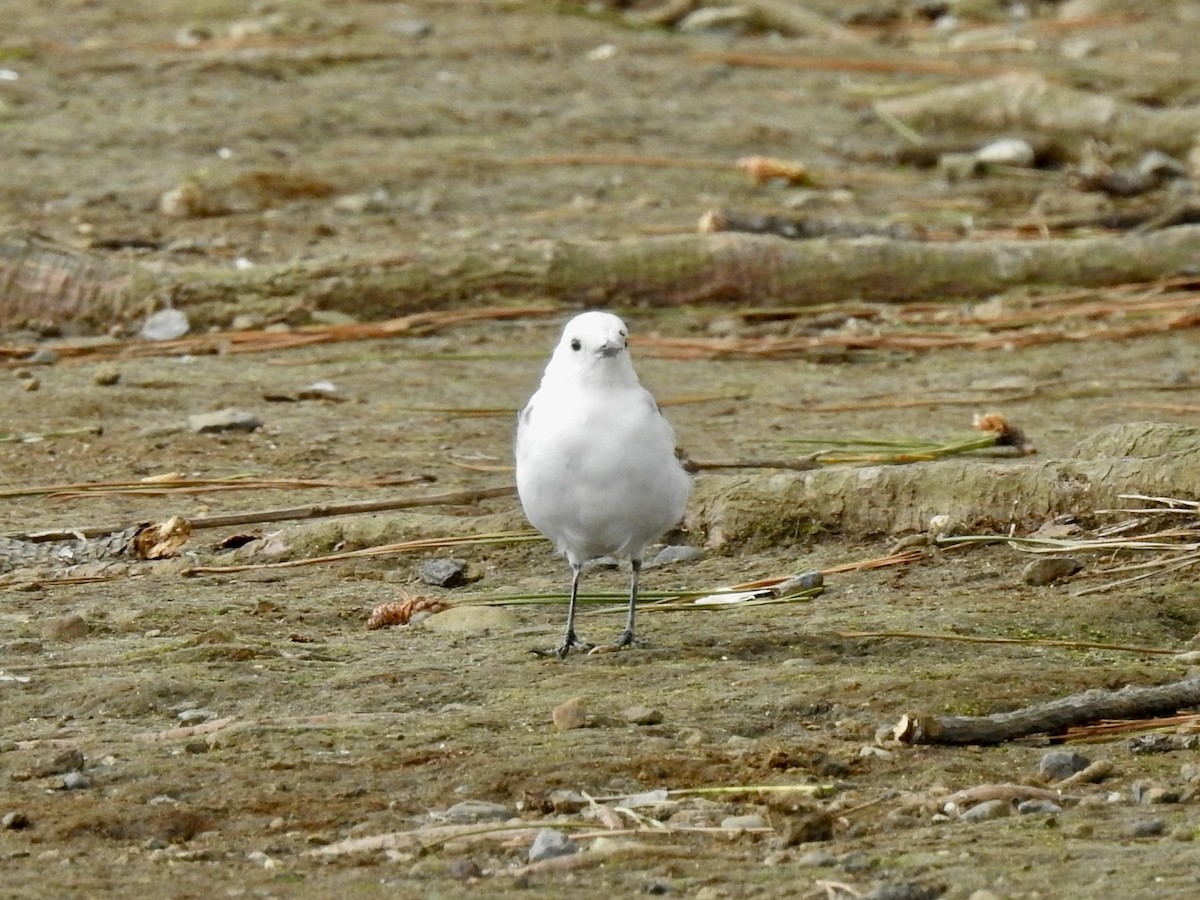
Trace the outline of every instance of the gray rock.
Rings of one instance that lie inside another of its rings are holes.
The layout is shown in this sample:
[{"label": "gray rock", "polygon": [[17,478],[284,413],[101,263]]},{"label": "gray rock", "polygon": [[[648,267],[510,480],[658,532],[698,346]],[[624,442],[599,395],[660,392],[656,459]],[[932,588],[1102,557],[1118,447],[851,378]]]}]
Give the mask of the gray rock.
[{"label": "gray rock", "polygon": [[1157,837],[1165,834],[1167,830],[1165,821],[1161,819],[1153,819],[1135,822],[1129,831],[1131,837],[1138,838]]},{"label": "gray rock", "polygon": [[181,337],[190,331],[190,323],[186,314],[182,310],[172,309],[164,309],[151,314],[144,322],[140,330],[141,337],[147,340],[158,341],[172,340]]},{"label": "gray rock", "polygon": [[90,781],[82,772],[72,771],[65,774],[62,779],[62,790],[75,790],[88,788],[92,785]]},{"label": "gray rock", "polygon": [[837,864],[837,858],[834,854],[824,851],[818,850],[814,850],[804,853],[794,861],[797,866],[809,868],[826,867],[831,867]]},{"label": "gray rock", "polygon": [[1138,781],[1134,784],[1131,792],[1135,802],[1142,805],[1161,804],[1170,804],[1179,802],[1181,794],[1178,790],[1154,783]]},{"label": "gray rock", "polygon": [[1012,806],[1008,801],[1000,799],[994,799],[980,803],[961,814],[960,820],[971,823],[976,823],[1008,816],[1012,813]]},{"label": "gray rock", "polygon": [[659,710],[643,705],[636,705],[626,709],[622,713],[622,717],[626,722],[636,725],[654,725],[663,722],[663,714]]},{"label": "gray rock", "polygon": [[1021,577],[1024,583],[1034,586],[1045,586],[1066,579],[1080,571],[1083,567],[1082,563],[1071,557],[1055,556],[1053,557],[1042,557],[1031,562],[1023,569]]},{"label": "gray rock", "polygon": [[513,817],[513,811],[501,804],[476,800],[466,800],[455,804],[445,811],[444,817],[448,822],[459,824],[466,824],[491,821],[502,821]]},{"label": "gray rock", "polygon": [[767,826],[767,822],[761,815],[755,814],[748,814],[726,817],[721,822],[722,829],[737,830],[763,828]]},{"label": "gray rock", "polygon": [[176,717],[182,724],[186,725],[206,721],[217,716],[212,710],[201,708],[189,708],[179,712]]},{"label": "gray rock", "polygon": [[419,571],[421,579],[426,583],[437,587],[452,588],[468,584],[466,561],[461,559],[440,558],[426,560],[420,563]]},{"label": "gray rock", "polygon": [[253,432],[262,426],[261,420],[252,413],[231,408],[227,408],[212,412],[189,415],[188,420],[190,429],[196,433],[212,433],[234,431]]},{"label": "gray rock", "polygon": [[1064,750],[1054,750],[1044,753],[1039,762],[1038,769],[1039,774],[1044,778],[1051,781],[1060,781],[1088,767],[1092,761],[1088,758],[1078,753]]},{"label": "gray rock", "polygon": [[1062,812],[1062,807],[1058,804],[1050,800],[1042,799],[1029,799],[1019,803],[1016,808],[1019,814],[1057,814]]},{"label": "gray rock", "polygon": [[579,850],[579,846],[568,838],[558,829],[544,828],[539,830],[529,850],[528,859],[531,863],[547,859],[574,854]]},{"label": "gray rock", "polygon": [[683,545],[667,545],[643,568],[653,568],[681,562],[691,562],[704,558],[705,554],[702,549]]}]

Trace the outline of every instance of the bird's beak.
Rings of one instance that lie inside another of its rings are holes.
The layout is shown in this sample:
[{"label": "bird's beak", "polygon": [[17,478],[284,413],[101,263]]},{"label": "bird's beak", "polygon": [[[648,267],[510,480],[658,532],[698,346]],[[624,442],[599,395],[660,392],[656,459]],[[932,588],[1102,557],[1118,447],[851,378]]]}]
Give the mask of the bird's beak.
[{"label": "bird's beak", "polygon": [[614,357],[625,349],[625,345],[623,341],[610,339],[601,344],[597,351],[600,356],[607,358]]}]

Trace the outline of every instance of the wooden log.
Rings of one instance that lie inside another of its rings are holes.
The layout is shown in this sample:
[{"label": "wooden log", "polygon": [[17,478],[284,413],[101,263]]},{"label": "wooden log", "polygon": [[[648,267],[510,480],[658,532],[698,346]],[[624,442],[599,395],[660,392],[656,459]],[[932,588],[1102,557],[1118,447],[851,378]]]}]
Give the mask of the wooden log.
[{"label": "wooden log", "polygon": [[1130,686],[1114,691],[1096,689],[1007,712],[984,716],[941,716],[922,714],[906,714],[893,729],[893,736],[904,744],[995,744],[1037,734],[1057,735],[1069,728],[1108,719],[1136,719],[1171,713],[1200,704],[1200,676],[1166,684],[1146,687]]},{"label": "wooden log", "polygon": [[1094,286],[1153,280],[1185,271],[1194,261],[1200,226],[1188,225],[1143,234],[1072,239],[922,242],[878,237],[792,241],[771,236],[730,233],[669,235],[611,242],[549,241],[498,249],[488,245],[428,249],[391,259],[307,262],[234,271],[215,267],[161,269],[81,254],[18,235],[0,239],[0,329],[30,323],[57,324],[68,320],[102,329],[115,322],[134,320],[168,303],[189,313],[194,329],[225,325],[247,310],[279,319],[298,308],[342,310],[369,321],[418,312],[542,296],[571,305],[664,306],[727,302],[793,306],[861,299],[878,301],[961,300],[1034,284]]}]

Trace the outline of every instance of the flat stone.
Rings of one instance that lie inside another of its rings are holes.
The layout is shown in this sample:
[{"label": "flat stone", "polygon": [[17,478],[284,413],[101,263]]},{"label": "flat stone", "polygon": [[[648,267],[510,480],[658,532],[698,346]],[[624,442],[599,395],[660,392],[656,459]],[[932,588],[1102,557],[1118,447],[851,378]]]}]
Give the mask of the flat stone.
[{"label": "flat stone", "polygon": [[643,705],[636,705],[626,709],[622,713],[622,718],[630,724],[647,726],[658,724],[663,721],[663,714],[659,710]]},{"label": "flat stone", "polygon": [[1129,832],[1132,837],[1137,838],[1157,837],[1165,834],[1167,830],[1165,821],[1158,819],[1138,821],[1132,825]]},{"label": "flat stone", "polygon": [[504,805],[487,801],[473,800],[466,800],[453,805],[444,813],[447,821],[458,824],[466,824],[489,821],[502,821],[514,817],[513,811]]},{"label": "flat stone", "polygon": [[73,771],[65,774],[62,779],[62,790],[76,790],[85,789],[91,786],[91,781],[82,773],[77,771]]},{"label": "flat stone", "polygon": [[1012,813],[1012,806],[1007,800],[999,799],[994,799],[980,803],[966,811],[960,817],[963,822],[976,823],[1008,816]]},{"label": "flat stone", "polygon": [[422,620],[422,627],[438,633],[469,634],[506,633],[515,630],[518,620],[513,612],[503,607],[495,607],[463,605],[450,607]]},{"label": "flat stone", "polygon": [[234,431],[253,432],[262,426],[262,421],[252,413],[232,408],[226,408],[217,411],[190,415],[188,421],[191,431],[198,433],[214,433]]},{"label": "flat stone", "polygon": [[1021,802],[1017,805],[1016,809],[1018,813],[1023,815],[1034,814],[1049,814],[1054,815],[1062,812],[1062,807],[1058,804],[1050,800],[1042,799],[1030,799]]},{"label": "flat stone", "polygon": [[1023,569],[1021,577],[1024,583],[1034,586],[1043,586],[1067,579],[1081,570],[1084,565],[1072,557],[1058,556],[1040,558],[1031,562]]},{"label": "flat stone", "polygon": [[582,697],[574,697],[555,707],[552,713],[552,720],[555,728],[560,731],[566,731],[581,728],[586,724],[586,700]]},{"label": "flat stone", "polygon": [[704,549],[683,545],[667,545],[643,568],[653,568],[681,562],[690,562],[705,558]]},{"label": "flat stone", "polygon": [[528,852],[528,860],[532,863],[547,859],[575,854],[580,847],[559,830],[550,828],[544,828],[539,830]]},{"label": "flat stone", "polygon": [[721,822],[721,828],[731,830],[736,830],[755,829],[767,827],[767,822],[761,815],[755,814],[748,814],[725,817]]},{"label": "flat stone", "polygon": [[172,309],[164,309],[156,312],[147,317],[140,330],[141,337],[147,340],[158,341],[172,340],[181,337],[190,331],[190,323],[186,314],[182,310]]},{"label": "flat stone", "polygon": [[441,558],[425,560],[419,565],[419,573],[422,580],[426,583],[437,587],[452,588],[468,584],[466,561],[461,559]]},{"label": "flat stone", "polygon": [[1087,757],[1075,752],[1063,750],[1052,750],[1043,754],[1039,762],[1038,769],[1039,774],[1044,778],[1051,781],[1060,781],[1088,767],[1092,761]]}]

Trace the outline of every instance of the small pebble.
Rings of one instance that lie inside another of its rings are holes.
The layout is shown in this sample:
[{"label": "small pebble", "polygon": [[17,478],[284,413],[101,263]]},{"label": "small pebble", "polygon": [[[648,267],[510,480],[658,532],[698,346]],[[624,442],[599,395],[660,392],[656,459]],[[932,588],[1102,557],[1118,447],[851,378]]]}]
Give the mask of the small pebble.
[{"label": "small pebble", "polygon": [[588,802],[579,792],[565,789],[558,789],[551,792],[548,796],[548,801],[555,812],[562,814],[570,814],[578,812],[587,806]]},{"label": "small pebble", "polygon": [[663,714],[659,710],[643,705],[637,705],[628,708],[622,712],[622,719],[631,724],[645,726],[658,724],[663,721]]},{"label": "small pebble", "polygon": [[1090,759],[1078,753],[1062,750],[1052,750],[1043,754],[1039,762],[1038,771],[1043,778],[1050,781],[1060,781],[1088,767],[1091,763]]},{"label": "small pebble", "polygon": [[177,714],[176,718],[180,721],[181,724],[187,725],[199,722],[203,722],[216,717],[216,715],[212,710],[201,708],[193,708],[183,710]]},{"label": "small pebble", "polygon": [[72,771],[65,774],[62,779],[62,789],[69,790],[85,789],[91,786],[90,780],[80,772],[76,771]]},{"label": "small pebble", "polygon": [[26,392],[34,392],[40,389],[40,381],[35,378],[31,378],[21,381],[22,389]]},{"label": "small pebble", "polygon": [[422,580],[426,583],[436,587],[449,588],[459,587],[468,583],[466,560],[442,558],[425,560],[420,564],[419,573]]},{"label": "small pebble", "polygon": [[1054,815],[1062,812],[1062,807],[1053,801],[1044,799],[1031,799],[1020,802],[1016,808],[1018,813],[1023,815],[1034,814],[1049,814]]},{"label": "small pebble", "polygon": [[387,30],[391,33],[410,38],[424,38],[434,33],[434,26],[431,22],[421,19],[396,20],[387,25]]},{"label": "small pebble", "polygon": [[4,814],[0,819],[0,828],[11,830],[21,830],[30,827],[31,821],[25,813],[18,811],[12,811]]},{"label": "small pebble", "polygon": [[704,551],[700,548],[683,545],[667,545],[643,568],[653,568],[681,562],[691,562],[704,558]]},{"label": "small pebble", "polygon": [[977,804],[961,814],[960,820],[971,823],[977,823],[1010,815],[1013,808],[1008,801],[1000,799],[993,799]]},{"label": "small pebble", "polygon": [[1166,833],[1166,822],[1160,819],[1154,819],[1150,820],[1146,820],[1135,823],[1130,829],[1130,835],[1135,838],[1157,837]]},{"label": "small pebble", "polygon": [[574,697],[555,707],[552,713],[552,720],[556,730],[565,731],[581,728],[586,724],[586,700],[582,697]]},{"label": "small pebble", "polygon": [[1083,567],[1082,563],[1071,557],[1042,557],[1031,562],[1023,569],[1021,577],[1024,583],[1034,586],[1045,586],[1068,578],[1080,571]]},{"label": "small pebble", "polygon": [[159,341],[172,340],[181,337],[190,331],[190,323],[186,314],[182,310],[172,309],[164,309],[156,312],[147,317],[140,329],[140,336],[146,340]]},{"label": "small pebble", "polygon": [[528,859],[530,863],[552,858],[570,855],[577,852],[579,848],[577,844],[564,835],[561,830],[549,828],[543,828],[537,833],[528,853]]},{"label": "small pebble", "polygon": [[1036,158],[1035,150],[1028,141],[1016,138],[1004,138],[992,142],[982,147],[974,153],[978,160],[985,163],[1001,164],[1019,167],[1032,167]]},{"label": "small pebble", "polygon": [[755,829],[767,827],[767,822],[761,815],[755,814],[748,814],[726,817],[721,822],[721,828],[731,830],[736,830]]},{"label": "small pebble", "polygon": [[478,863],[474,860],[468,859],[453,859],[447,865],[447,874],[456,879],[462,881],[480,877],[482,874],[482,870]]},{"label": "small pebble", "polygon": [[1146,782],[1138,782],[1133,785],[1131,793],[1135,802],[1142,805],[1179,803],[1180,792],[1172,788]]},{"label": "small pebble", "polygon": [[68,641],[86,636],[89,630],[88,622],[81,616],[73,613],[46,620],[42,625],[40,631],[41,637],[46,640]]},{"label": "small pebble", "polygon": [[231,408],[226,408],[213,412],[189,415],[188,421],[191,431],[198,433],[212,433],[234,431],[253,432],[262,426],[262,422],[258,417],[251,413]]},{"label": "small pebble", "polygon": [[111,364],[103,364],[98,367],[93,374],[92,381],[99,386],[112,386],[118,384],[121,378],[121,371],[115,366]]},{"label": "small pebble", "polygon": [[447,821],[458,824],[468,824],[489,821],[502,821],[513,817],[513,811],[501,804],[486,801],[472,800],[466,800],[453,805],[444,813]]},{"label": "small pebble", "polygon": [[837,862],[837,858],[834,854],[824,851],[814,850],[803,854],[794,862],[797,866],[806,868],[829,867],[835,866]]}]

